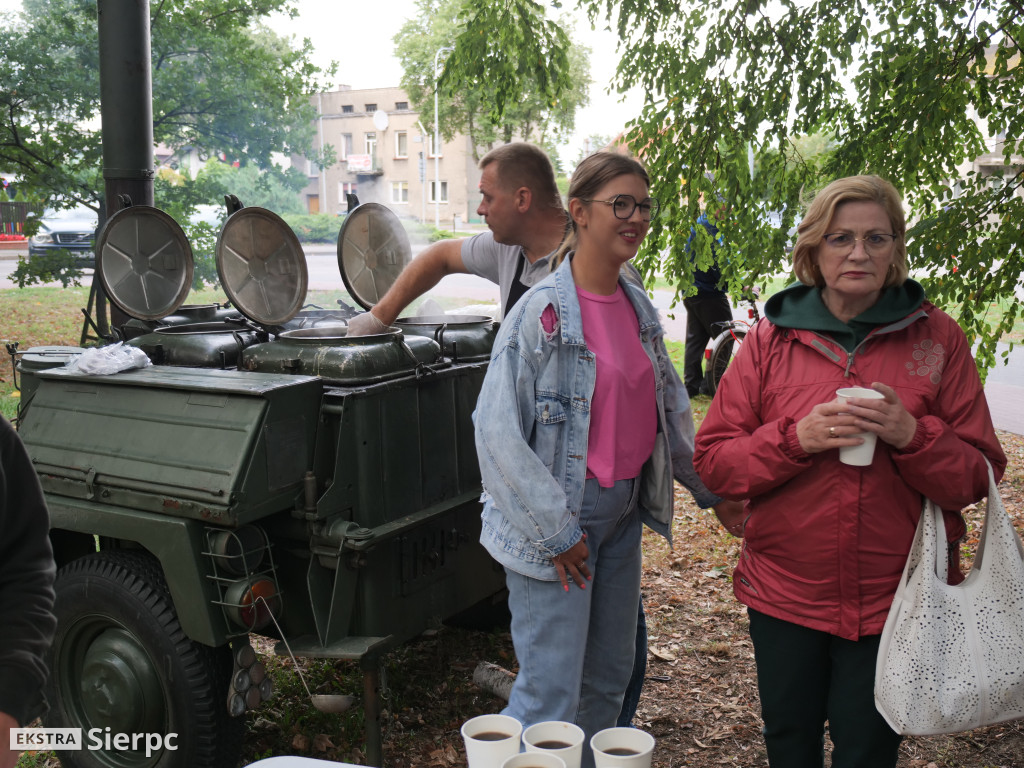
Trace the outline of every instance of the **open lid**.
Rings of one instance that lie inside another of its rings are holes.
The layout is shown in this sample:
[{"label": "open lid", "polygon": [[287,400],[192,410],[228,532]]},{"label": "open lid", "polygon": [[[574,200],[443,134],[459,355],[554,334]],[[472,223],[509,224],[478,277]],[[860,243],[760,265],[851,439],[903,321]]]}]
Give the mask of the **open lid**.
[{"label": "open lid", "polygon": [[174,219],[158,208],[129,204],[107,219],[98,239],[96,249],[96,270],[105,292],[112,302],[130,316],[144,320],[156,320],[174,312],[182,305],[192,285],[194,266],[193,254],[186,235]]},{"label": "open lid", "polygon": [[396,215],[385,206],[375,203],[364,203],[353,209],[346,217],[338,236],[338,261],[342,279],[351,296],[366,310],[371,309],[387,291],[407,264],[411,261],[411,247],[407,233]]},{"label": "open lid", "polygon": [[219,235],[216,247],[216,264],[222,287],[234,306],[248,318],[262,325],[279,325],[293,318],[305,301],[308,284],[308,271],[303,251],[297,237],[285,221],[269,210],[257,207],[241,207],[229,216]]}]

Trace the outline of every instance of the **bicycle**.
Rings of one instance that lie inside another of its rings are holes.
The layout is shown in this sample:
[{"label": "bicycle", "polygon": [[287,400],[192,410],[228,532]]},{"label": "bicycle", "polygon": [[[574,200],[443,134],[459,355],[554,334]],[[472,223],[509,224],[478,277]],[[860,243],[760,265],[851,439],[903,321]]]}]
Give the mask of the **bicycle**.
[{"label": "bicycle", "polygon": [[759,292],[755,289],[744,294],[743,301],[749,305],[748,320],[735,320],[713,324],[722,329],[713,339],[710,346],[705,352],[706,366],[706,380],[709,395],[714,396],[728,367],[742,345],[743,340],[751,327],[759,320],[760,316],[756,303]]}]

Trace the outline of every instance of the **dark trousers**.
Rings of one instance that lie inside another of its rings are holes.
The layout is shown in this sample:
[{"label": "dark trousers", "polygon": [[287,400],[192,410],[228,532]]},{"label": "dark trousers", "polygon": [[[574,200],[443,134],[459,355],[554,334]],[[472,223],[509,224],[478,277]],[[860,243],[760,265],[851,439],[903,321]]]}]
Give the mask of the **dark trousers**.
[{"label": "dark trousers", "polygon": [[830,737],[833,743],[832,768],[892,768],[896,765],[901,737],[892,730],[875,708],[873,693],[874,671],[880,636],[871,636],[851,641],[768,616],[748,608],[751,636],[754,648],[769,764],[774,768],[821,768],[824,764],[824,725],[828,720]]},{"label": "dark trousers", "polygon": [[645,678],[647,665],[648,643],[647,628],[643,600],[641,595],[637,624],[637,632],[634,650],[634,664],[632,674],[624,696],[621,710],[616,723],[616,727],[631,727],[640,699]]},{"label": "dark trousers", "polygon": [[702,388],[705,374],[703,368],[704,352],[708,342],[722,330],[720,323],[732,321],[733,313],[726,295],[702,292],[697,295],[685,298],[683,302],[687,314],[683,380],[688,393],[691,397],[702,391],[707,392],[707,387]]}]

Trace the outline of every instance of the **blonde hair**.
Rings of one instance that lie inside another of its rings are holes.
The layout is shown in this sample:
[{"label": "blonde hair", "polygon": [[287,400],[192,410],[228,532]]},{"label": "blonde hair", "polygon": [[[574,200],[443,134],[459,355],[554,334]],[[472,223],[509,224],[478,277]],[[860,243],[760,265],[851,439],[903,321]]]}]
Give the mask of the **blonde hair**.
[{"label": "blonde hair", "polygon": [[793,251],[792,262],[794,274],[800,282],[820,288],[824,287],[824,281],[817,263],[817,256],[828,227],[838,207],[844,203],[864,201],[877,203],[885,210],[896,238],[894,260],[886,276],[884,288],[902,284],[909,275],[905,238],[906,226],[901,196],[894,186],[886,180],[874,175],[859,175],[839,179],[830,183],[815,196],[798,228],[798,238]]},{"label": "blonde hair", "polygon": [[[612,152],[602,151],[590,155],[581,161],[572,174],[568,197],[569,202],[574,198],[591,198],[608,182],[622,175],[635,175],[642,179],[646,186],[650,188],[650,179],[644,167],[636,160],[628,156]],[[568,252],[575,250],[578,242],[578,235],[576,225],[570,214],[571,228],[552,260],[551,268],[555,269],[562,261]]]}]

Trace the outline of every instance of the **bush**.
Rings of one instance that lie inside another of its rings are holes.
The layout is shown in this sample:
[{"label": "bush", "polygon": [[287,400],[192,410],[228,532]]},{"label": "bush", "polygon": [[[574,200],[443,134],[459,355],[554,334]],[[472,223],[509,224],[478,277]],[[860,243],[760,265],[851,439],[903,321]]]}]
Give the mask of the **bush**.
[{"label": "bush", "polygon": [[286,214],[280,216],[289,226],[301,242],[312,243],[333,243],[337,241],[339,232],[344,219],[335,215],[322,213],[318,214]]}]

